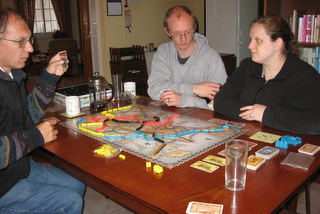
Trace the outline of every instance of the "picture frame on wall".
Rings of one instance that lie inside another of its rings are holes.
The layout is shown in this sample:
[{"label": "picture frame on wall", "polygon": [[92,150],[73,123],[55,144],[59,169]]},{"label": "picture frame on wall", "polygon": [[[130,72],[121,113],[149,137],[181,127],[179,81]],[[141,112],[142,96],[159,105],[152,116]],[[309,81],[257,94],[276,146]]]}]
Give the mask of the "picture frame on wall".
[{"label": "picture frame on wall", "polygon": [[122,4],[121,0],[107,0],[107,15],[110,16],[122,16]]}]

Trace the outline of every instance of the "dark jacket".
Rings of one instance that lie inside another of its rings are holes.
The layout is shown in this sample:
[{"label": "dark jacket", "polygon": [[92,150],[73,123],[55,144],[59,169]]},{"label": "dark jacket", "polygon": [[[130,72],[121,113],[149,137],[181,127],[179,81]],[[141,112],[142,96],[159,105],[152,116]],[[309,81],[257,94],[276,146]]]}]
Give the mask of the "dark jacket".
[{"label": "dark jacket", "polygon": [[13,79],[6,73],[0,71],[0,198],[15,185],[19,180],[28,177],[30,169],[28,155],[32,150],[44,144],[44,140],[39,130],[35,127],[43,118],[47,110],[50,106],[54,93],[56,84],[60,76],[50,74],[45,71],[41,74],[33,92],[27,96],[27,94],[24,81],[26,77],[25,73],[20,70],[12,70]]},{"label": "dark jacket", "polygon": [[244,59],[236,70],[227,80],[227,81],[215,97],[214,104],[214,111],[230,117],[239,119],[240,108],[248,105],[259,104],[267,106],[262,119],[262,123],[269,127],[290,132],[316,135],[320,135],[320,75],[312,66],[295,56],[290,54],[287,58],[282,68],[276,77],[266,82],[262,74],[262,65],[254,62],[250,58]]}]

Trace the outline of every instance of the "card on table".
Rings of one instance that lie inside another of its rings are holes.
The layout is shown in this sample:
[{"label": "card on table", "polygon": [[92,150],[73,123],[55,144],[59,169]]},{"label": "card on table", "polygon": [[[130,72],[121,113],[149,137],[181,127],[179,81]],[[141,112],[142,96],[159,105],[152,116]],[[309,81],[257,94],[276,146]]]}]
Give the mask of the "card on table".
[{"label": "card on table", "polygon": [[249,143],[248,144],[248,151],[250,151],[253,147],[257,146],[257,143],[254,143],[249,141],[241,140],[241,141]]},{"label": "card on table", "polygon": [[225,124],[229,121],[217,118],[212,118],[207,121],[209,121],[224,125]]},{"label": "card on table", "polygon": [[257,151],[256,151],[255,155],[258,157],[268,159],[270,159],[279,153],[279,149],[273,147],[267,146],[266,146],[261,149]]},{"label": "card on table", "polygon": [[309,155],[313,155],[319,151],[320,150],[320,146],[315,145],[307,143],[305,144],[297,150],[301,153],[307,154]]},{"label": "card on table", "polygon": [[68,118],[72,118],[84,115],[87,113],[81,112],[79,114],[73,115],[69,115],[65,113],[63,113],[60,115]]},{"label": "card on table", "polygon": [[247,161],[247,168],[249,169],[256,170],[262,165],[265,163],[266,159],[262,158],[252,155],[250,155]]},{"label": "card on table", "polygon": [[[257,143],[249,142],[251,141],[246,141],[248,144],[248,151],[250,151],[253,147],[257,146]],[[224,156],[225,156],[225,150],[223,150],[218,153],[218,154]]]},{"label": "card on table", "polygon": [[206,163],[202,161],[198,161],[196,162],[191,165],[190,166],[197,169],[207,172],[211,173],[220,167],[207,163]]},{"label": "card on table", "polygon": [[225,149],[221,151],[217,154],[224,156],[225,156]]},{"label": "card on table", "polygon": [[244,124],[231,121],[227,121],[229,122],[224,125],[228,125],[236,128],[241,128],[246,125]]},{"label": "card on table", "polygon": [[215,156],[210,155],[208,156],[202,160],[208,162],[222,166],[226,165],[225,164],[225,160],[226,159],[222,158]]},{"label": "card on table", "polygon": [[258,132],[256,133],[250,137],[248,138],[255,140],[264,142],[272,144],[273,143],[278,140],[278,139],[282,137],[279,135],[272,134],[270,133],[262,132]]},{"label": "card on table", "polygon": [[212,118],[207,121],[209,121],[217,123],[222,125],[226,125],[231,126],[236,128],[240,128],[244,126],[245,124],[235,122],[231,121],[229,121],[217,118]]},{"label": "card on table", "polygon": [[188,214],[222,214],[223,209],[223,205],[219,204],[206,203],[200,202],[196,202],[192,201],[194,202],[189,202],[186,212]]},{"label": "card on table", "polygon": [[164,102],[159,101],[151,101],[150,104],[157,106],[165,105],[162,103]]}]

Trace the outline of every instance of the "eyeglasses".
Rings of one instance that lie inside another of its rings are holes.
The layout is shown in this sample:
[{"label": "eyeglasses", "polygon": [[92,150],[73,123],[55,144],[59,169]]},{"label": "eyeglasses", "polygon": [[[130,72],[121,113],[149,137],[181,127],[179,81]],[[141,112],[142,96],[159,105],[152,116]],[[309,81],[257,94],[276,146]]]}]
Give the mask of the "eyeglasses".
[{"label": "eyeglasses", "polygon": [[8,39],[0,38],[0,40],[7,41],[9,41],[19,43],[20,47],[20,48],[24,48],[26,47],[28,42],[32,45],[34,41],[34,38],[32,37],[30,38],[27,40],[28,39],[18,40],[12,40]]},{"label": "eyeglasses", "polygon": [[171,33],[170,31],[171,38],[172,37],[176,39],[181,39],[183,35],[184,36],[187,38],[189,38],[194,34],[194,30],[188,30],[183,33],[179,32],[175,32]]}]

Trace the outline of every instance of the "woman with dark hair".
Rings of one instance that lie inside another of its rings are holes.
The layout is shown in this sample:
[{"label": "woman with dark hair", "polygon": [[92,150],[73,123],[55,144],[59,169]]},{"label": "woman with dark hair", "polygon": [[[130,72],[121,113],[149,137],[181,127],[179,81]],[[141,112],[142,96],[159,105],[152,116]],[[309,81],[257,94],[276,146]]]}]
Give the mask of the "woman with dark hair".
[{"label": "woman with dark hair", "polygon": [[251,52],[252,57],[243,60],[240,65],[216,95],[214,105],[215,112],[234,118],[250,121],[258,121],[269,127],[290,132],[316,135],[320,135],[320,75],[312,66],[297,57],[298,49],[296,45],[295,39],[288,24],[283,18],[273,15],[270,15],[254,20],[251,26],[250,33],[251,41],[248,48]]}]

